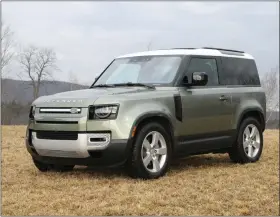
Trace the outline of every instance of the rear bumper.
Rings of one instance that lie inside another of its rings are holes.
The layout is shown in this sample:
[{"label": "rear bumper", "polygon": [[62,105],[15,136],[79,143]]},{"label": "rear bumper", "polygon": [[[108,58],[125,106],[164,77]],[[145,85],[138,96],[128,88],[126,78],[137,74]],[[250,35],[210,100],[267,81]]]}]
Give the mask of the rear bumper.
[{"label": "rear bumper", "polygon": [[26,148],[33,158],[39,161],[46,163],[52,164],[75,165],[102,166],[114,166],[122,164],[125,162],[128,156],[130,144],[129,140],[110,140],[103,144],[104,145],[93,144],[89,142],[89,136],[91,136],[95,133],[92,132],[88,133],[87,132],[79,133],[77,140],[68,140],[38,139],[34,131],[27,130],[26,137]]}]

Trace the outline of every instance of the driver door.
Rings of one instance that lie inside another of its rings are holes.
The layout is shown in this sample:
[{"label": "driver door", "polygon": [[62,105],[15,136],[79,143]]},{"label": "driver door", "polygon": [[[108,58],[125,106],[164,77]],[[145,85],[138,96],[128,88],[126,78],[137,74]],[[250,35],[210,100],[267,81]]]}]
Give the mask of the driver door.
[{"label": "driver door", "polygon": [[186,146],[191,153],[193,148],[194,152],[214,148],[219,145],[217,140],[227,138],[231,127],[232,115],[232,109],[231,96],[225,93],[226,87],[219,86],[218,73],[219,58],[214,57],[196,56],[191,58],[184,76],[187,76],[189,82],[192,82],[192,73],[197,72],[205,72],[208,76],[208,81],[206,85],[202,86],[180,87],[180,92],[182,103],[182,110],[183,114],[182,123],[179,132],[182,136],[179,142],[183,147]]}]

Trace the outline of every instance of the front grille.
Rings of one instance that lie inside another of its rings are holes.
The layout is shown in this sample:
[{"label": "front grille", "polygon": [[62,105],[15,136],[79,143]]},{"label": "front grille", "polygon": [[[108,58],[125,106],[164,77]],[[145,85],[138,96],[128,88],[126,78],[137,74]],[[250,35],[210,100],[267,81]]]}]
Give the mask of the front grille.
[{"label": "front grille", "polygon": [[74,107],[72,108],[46,108],[42,107],[39,109],[39,113],[43,113],[56,114],[81,114],[81,110],[83,109]]},{"label": "front grille", "polygon": [[57,140],[77,140],[78,138],[78,132],[66,131],[36,131],[36,137],[39,139]]}]

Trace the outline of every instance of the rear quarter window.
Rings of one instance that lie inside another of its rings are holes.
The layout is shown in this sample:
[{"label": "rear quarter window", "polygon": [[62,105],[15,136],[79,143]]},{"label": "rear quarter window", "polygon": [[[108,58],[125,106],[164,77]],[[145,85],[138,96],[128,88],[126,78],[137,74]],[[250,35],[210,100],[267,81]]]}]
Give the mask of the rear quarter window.
[{"label": "rear quarter window", "polygon": [[250,59],[236,58],[226,57],[222,57],[222,69],[220,72],[219,76],[220,84],[223,85],[247,85],[260,86],[260,81],[256,65],[254,60]]}]

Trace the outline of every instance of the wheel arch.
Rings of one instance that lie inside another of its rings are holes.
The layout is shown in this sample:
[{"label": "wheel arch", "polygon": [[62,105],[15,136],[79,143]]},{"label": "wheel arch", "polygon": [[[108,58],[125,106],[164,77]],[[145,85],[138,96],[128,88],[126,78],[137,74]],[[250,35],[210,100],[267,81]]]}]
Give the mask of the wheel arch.
[{"label": "wheel arch", "polygon": [[265,129],[265,124],[266,124],[265,120],[265,116],[263,112],[260,108],[248,108],[244,110],[243,110],[239,116],[239,118],[237,124],[236,129],[239,129],[240,125],[245,118],[249,117],[253,117],[257,119],[261,125],[262,129],[263,132]]},{"label": "wheel arch", "polygon": [[[151,112],[143,114],[135,120],[130,131],[129,137],[131,141],[134,138],[138,131],[136,130],[142,127],[145,124],[152,121],[160,123],[167,131],[170,135],[172,144],[171,145],[173,150],[175,142],[174,138],[174,125],[172,122],[172,120],[168,115],[161,112]],[[136,129],[135,135],[133,135],[134,129]]]}]

